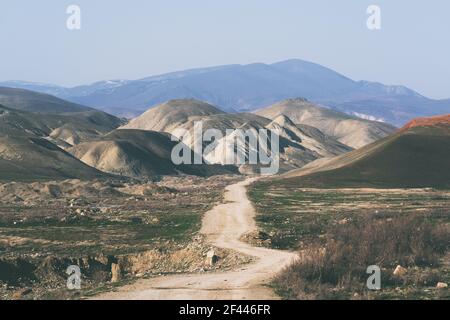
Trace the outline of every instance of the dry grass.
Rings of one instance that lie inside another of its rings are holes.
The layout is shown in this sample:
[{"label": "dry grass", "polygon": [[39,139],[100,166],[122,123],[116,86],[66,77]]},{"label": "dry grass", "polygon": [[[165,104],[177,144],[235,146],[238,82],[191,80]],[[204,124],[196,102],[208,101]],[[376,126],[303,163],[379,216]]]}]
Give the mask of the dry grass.
[{"label": "dry grass", "polygon": [[[315,242],[301,252],[302,259],[290,266],[275,282],[276,287],[285,297],[293,299],[311,299],[350,298],[354,292],[364,292],[367,278],[366,269],[369,265],[379,265],[382,269],[382,286],[394,286],[400,283],[416,285],[428,285],[439,280],[439,275],[431,269],[439,266],[439,259],[450,249],[450,234],[448,226],[435,226],[421,217],[400,215],[393,218],[387,218],[371,215],[345,224],[332,227],[327,234],[325,240]],[[431,271],[416,273],[409,273],[409,276],[401,279],[391,276],[393,268],[398,264],[411,268],[415,267],[426,268]]]}]

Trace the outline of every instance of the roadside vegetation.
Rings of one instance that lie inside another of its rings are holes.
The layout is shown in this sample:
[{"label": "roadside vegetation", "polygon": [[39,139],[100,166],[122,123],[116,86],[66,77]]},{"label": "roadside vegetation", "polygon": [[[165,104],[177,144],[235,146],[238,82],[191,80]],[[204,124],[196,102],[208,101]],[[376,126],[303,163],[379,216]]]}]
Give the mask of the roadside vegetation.
[{"label": "roadside vegetation", "polygon": [[[346,189],[301,189],[285,188],[264,183],[255,183],[249,191],[250,196],[257,208],[258,214],[256,218],[260,231],[267,239],[261,243],[267,246],[298,251],[301,258],[285,270],[273,283],[275,290],[286,299],[450,299],[448,288],[436,289],[437,284],[450,283],[450,215],[448,208],[450,192],[427,189],[406,190],[402,189],[385,190],[365,189],[356,190]],[[381,269],[381,290],[375,291],[367,289],[366,282],[369,275],[366,271],[369,265],[378,265]],[[401,274],[394,275],[394,270],[401,265]]]}]

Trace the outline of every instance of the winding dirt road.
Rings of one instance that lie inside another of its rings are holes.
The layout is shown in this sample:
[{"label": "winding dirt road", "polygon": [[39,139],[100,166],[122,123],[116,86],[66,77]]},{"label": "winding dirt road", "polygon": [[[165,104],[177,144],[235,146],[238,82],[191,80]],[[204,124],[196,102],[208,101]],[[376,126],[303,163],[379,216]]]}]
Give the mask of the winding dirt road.
[{"label": "winding dirt road", "polygon": [[240,241],[240,237],[245,233],[255,230],[254,209],[246,194],[246,186],[253,182],[256,178],[251,178],[241,182],[228,186],[225,193],[225,202],[216,206],[206,213],[203,222],[201,232],[207,236],[207,240],[214,246],[230,249],[255,257],[256,261],[250,264],[246,265],[235,271],[200,274],[189,274],[157,277],[150,279],[140,280],[130,285],[123,286],[115,292],[111,292],[95,297],[95,299],[126,299],[143,300],[164,299],[171,300],[184,299],[189,300],[204,299],[208,300],[219,299],[255,300],[272,299],[278,299],[271,289],[266,286],[275,275],[296,258],[294,253],[255,247]]}]

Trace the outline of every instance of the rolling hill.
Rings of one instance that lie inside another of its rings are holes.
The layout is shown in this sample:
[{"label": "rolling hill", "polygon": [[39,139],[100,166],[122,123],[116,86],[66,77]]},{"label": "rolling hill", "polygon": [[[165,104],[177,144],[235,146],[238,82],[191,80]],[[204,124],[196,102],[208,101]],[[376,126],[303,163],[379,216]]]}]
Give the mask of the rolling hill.
[{"label": "rolling hill", "polygon": [[379,122],[366,120],[351,116],[344,113],[319,106],[303,98],[288,99],[263,109],[254,112],[257,114],[267,118],[274,119],[281,115],[285,115],[296,124],[308,125],[316,128],[320,130],[324,133],[353,148],[358,148],[380,139],[394,132],[396,128],[388,124]]},{"label": "rolling hill", "polygon": [[109,176],[93,168],[86,165],[71,155],[45,139],[34,137],[20,136],[16,137],[8,136],[0,136],[0,181],[32,181],[41,180],[78,179],[90,179]]},{"label": "rolling hill", "polygon": [[224,174],[236,172],[236,168],[230,167],[199,165],[173,165],[171,158],[171,153],[173,148],[177,142],[172,141],[169,134],[151,131],[137,130],[128,129],[130,130],[116,130],[95,140],[84,142],[67,150],[85,163],[102,171],[118,175],[132,177],[151,177],[161,175],[189,174],[203,176],[218,174]]},{"label": "rolling hill", "polygon": [[330,160],[320,160],[301,169],[290,172],[274,183],[309,187],[328,188],[340,187],[359,188],[364,187],[387,188],[416,188],[425,187],[450,188],[450,115],[427,119],[415,120],[394,134],[372,144]]},{"label": "rolling hill", "polygon": [[[151,109],[122,127],[122,129],[139,129],[163,131],[177,136],[177,129],[182,129],[188,132],[194,138],[194,125],[201,120],[203,132],[208,129],[214,129],[222,132],[222,137],[212,143],[203,141],[199,142],[204,146],[212,145],[209,151],[204,153],[204,159],[211,164],[227,164],[227,153],[232,152],[236,154],[235,140],[240,137],[226,131],[237,129],[258,131],[260,129],[280,130],[280,167],[282,172],[301,167],[310,162],[322,157],[339,155],[353,149],[322,133],[317,129],[307,126],[297,126],[285,117],[276,121],[251,113],[225,113],[210,105],[197,101],[189,99],[185,100],[173,100]],[[254,172],[259,166],[240,165],[240,170],[247,173]],[[243,149],[239,149],[247,161],[251,147],[247,145]],[[191,138],[186,143],[191,149],[198,141]]]},{"label": "rolling hill", "polygon": [[[123,123],[120,119],[100,111],[66,102],[57,98],[25,90],[7,89],[0,88],[0,100],[6,102],[9,106],[0,105],[0,180],[27,181],[76,178],[81,179],[90,179],[110,176],[83,163],[62,149],[85,140],[88,140],[113,130]],[[25,111],[34,110],[35,112]]]},{"label": "rolling hill", "polygon": [[224,112],[211,105],[204,102],[192,99],[180,99],[176,100],[171,100],[148,110],[138,117],[133,119],[127,124],[121,127],[125,129],[137,129],[170,132],[175,128],[189,121],[190,117],[198,117],[214,115],[223,113]]},{"label": "rolling hill", "polygon": [[39,113],[47,113],[60,114],[78,112],[91,111],[94,109],[63,100],[54,96],[33,91],[22,89],[4,87],[0,87],[0,104],[18,110]]},{"label": "rolling hill", "polygon": [[6,102],[7,106],[0,104],[0,134],[13,136],[32,135],[39,137],[46,137],[51,139],[59,145],[63,147],[73,145],[78,143],[109,132],[115,129],[124,123],[124,121],[116,117],[100,111],[68,102],[51,96],[24,90],[0,88],[0,100]]},{"label": "rolling hill", "polygon": [[113,130],[123,123],[120,119],[102,112],[92,110],[67,114],[44,114],[21,111],[5,107],[0,104],[0,136],[8,135],[9,136],[34,136],[47,138],[64,148],[109,132]]}]

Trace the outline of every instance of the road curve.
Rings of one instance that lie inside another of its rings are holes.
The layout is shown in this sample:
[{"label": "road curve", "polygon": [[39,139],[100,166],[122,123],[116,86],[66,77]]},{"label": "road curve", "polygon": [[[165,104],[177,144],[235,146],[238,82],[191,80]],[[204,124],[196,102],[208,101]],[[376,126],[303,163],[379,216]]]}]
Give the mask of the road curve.
[{"label": "road curve", "polygon": [[255,211],[247,196],[246,187],[256,179],[250,178],[244,181],[226,187],[224,203],[218,204],[205,214],[200,232],[206,236],[208,242],[217,247],[231,249],[255,257],[255,262],[244,266],[235,271],[194,274],[188,274],[164,276],[148,279],[141,279],[132,284],[121,287],[118,291],[105,293],[93,298],[95,299],[109,299],[155,300],[159,299],[170,300],[210,300],[219,299],[254,300],[279,299],[272,290],[266,286],[275,275],[296,258],[294,253],[257,247],[252,246],[239,240],[243,234],[255,230]]}]

